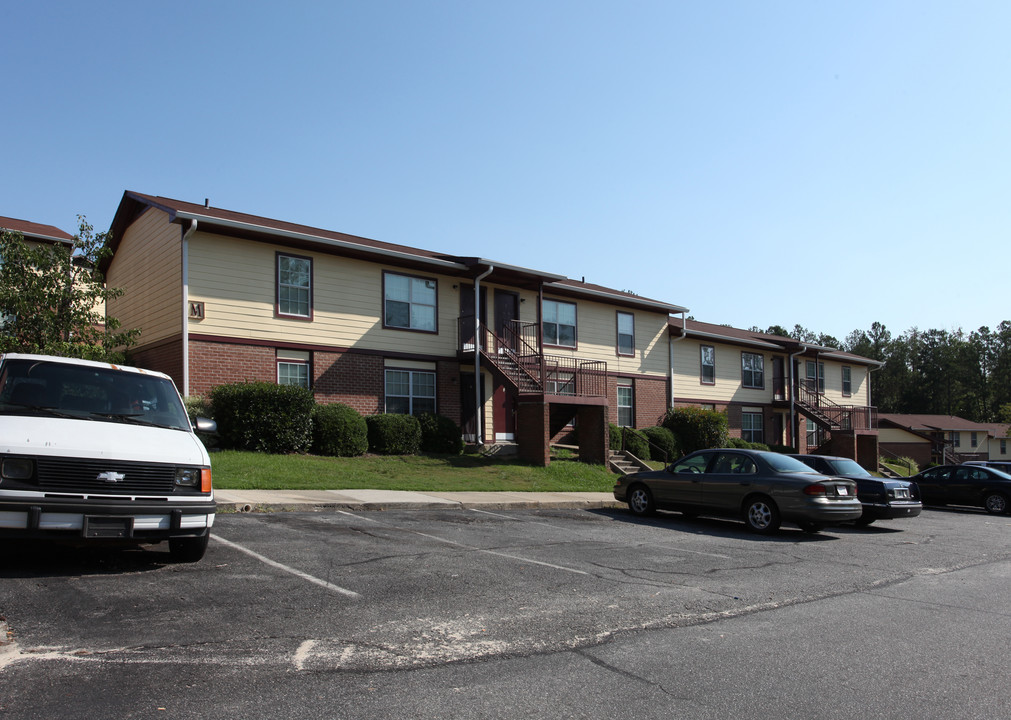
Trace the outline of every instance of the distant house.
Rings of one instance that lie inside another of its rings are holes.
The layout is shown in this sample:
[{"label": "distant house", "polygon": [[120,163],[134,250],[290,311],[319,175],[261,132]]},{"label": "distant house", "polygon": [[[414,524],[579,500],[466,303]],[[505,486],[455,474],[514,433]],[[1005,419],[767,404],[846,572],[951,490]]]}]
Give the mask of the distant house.
[{"label": "distant house", "polygon": [[732,435],[747,440],[794,447],[798,452],[847,456],[874,470],[877,466],[878,440],[876,414],[871,395],[871,372],[883,365],[878,361],[787,337],[672,317],[669,321],[672,344],[672,404],[702,406],[727,412]]},{"label": "distant house", "polygon": [[466,439],[483,444],[515,440],[524,459],[547,464],[550,441],[570,437],[584,459],[606,463],[609,422],[637,426],[654,425],[667,409],[669,362],[668,316],[686,308],[554,274],[478,257],[459,257],[162,197],[126,191],[112,223],[112,256],[102,267],[111,286],[125,288],[125,296],[110,302],[110,312],[128,328],[141,328],[140,342],[131,352],[132,362],[170,374],[185,395],[200,395],[219,384],[256,379],[310,387],[318,402],[343,402],[365,414],[439,412],[460,424]]},{"label": "distant house", "polygon": [[73,245],[74,237],[56,227],[23,220],[0,216],[0,229],[21,233],[26,242],[33,244],[61,244],[69,247]]},{"label": "distant house", "polygon": [[1007,424],[977,423],[957,416],[922,414],[880,414],[879,419],[879,430],[881,450],[884,455],[911,457],[921,465],[932,463],[959,463],[971,460],[1011,460]]}]

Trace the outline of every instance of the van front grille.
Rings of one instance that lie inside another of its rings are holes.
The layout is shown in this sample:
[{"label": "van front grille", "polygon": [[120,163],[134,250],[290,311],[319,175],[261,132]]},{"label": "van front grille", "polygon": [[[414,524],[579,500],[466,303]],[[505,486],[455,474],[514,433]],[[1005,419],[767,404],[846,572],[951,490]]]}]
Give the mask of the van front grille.
[{"label": "van front grille", "polygon": [[176,466],[156,464],[71,458],[54,458],[36,457],[39,489],[50,491],[102,493],[102,494],[161,495],[173,493]]}]

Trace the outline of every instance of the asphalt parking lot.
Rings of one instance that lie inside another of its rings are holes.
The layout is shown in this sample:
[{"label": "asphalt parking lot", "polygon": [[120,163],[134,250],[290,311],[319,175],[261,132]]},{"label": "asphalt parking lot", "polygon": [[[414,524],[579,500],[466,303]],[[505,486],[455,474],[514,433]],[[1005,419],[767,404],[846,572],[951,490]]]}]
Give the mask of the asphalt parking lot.
[{"label": "asphalt parking lot", "polygon": [[4,548],[0,605],[9,641],[0,651],[0,717],[179,717],[609,717],[619,713],[648,717],[874,717],[1011,717],[1006,684],[1007,638],[1011,629],[1011,519],[970,511],[925,511],[921,518],[883,522],[866,529],[839,527],[814,536],[789,527],[769,538],[750,535],[739,522],[665,514],[646,521],[616,509],[513,511],[450,509],[219,515],[208,555],[195,565],[169,565],[161,548],[117,553]]}]

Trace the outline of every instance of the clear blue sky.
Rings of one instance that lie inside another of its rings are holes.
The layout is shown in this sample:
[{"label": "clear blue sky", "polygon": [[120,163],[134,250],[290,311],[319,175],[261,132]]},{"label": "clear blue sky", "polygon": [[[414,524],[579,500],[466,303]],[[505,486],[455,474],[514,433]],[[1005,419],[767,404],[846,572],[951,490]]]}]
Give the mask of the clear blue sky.
[{"label": "clear blue sky", "polygon": [[700,320],[742,327],[797,324],[840,338],[879,321],[896,335],[913,327],[970,330],[1009,319],[1011,118],[1011,2],[912,0],[758,2],[390,0],[350,2],[19,2],[0,0],[1,165],[0,214],[75,230],[77,213],[106,230],[125,189],[167,196],[453,254],[474,255],[561,274],[685,306]]}]

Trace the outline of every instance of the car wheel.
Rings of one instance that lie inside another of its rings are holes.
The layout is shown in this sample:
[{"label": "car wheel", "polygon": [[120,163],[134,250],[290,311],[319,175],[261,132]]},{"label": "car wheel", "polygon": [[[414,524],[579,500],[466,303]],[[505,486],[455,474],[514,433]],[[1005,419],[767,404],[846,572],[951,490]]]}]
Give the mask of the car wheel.
[{"label": "car wheel", "polygon": [[1003,494],[996,491],[985,496],[984,501],[984,508],[988,513],[998,515],[1008,513],[1008,498]]},{"label": "car wheel", "polygon": [[763,496],[755,496],[747,500],[744,507],[744,517],[747,527],[753,532],[765,534],[774,532],[779,528],[781,521],[780,514],[776,505],[770,498]]},{"label": "car wheel", "polygon": [[824,525],[809,521],[801,521],[797,524],[804,533],[815,534],[824,529]]},{"label": "car wheel", "polygon": [[630,510],[634,515],[641,516],[646,516],[654,514],[656,507],[651,493],[647,487],[638,483],[628,490],[627,502]]},{"label": "car wheel", "polygon": [[201,537],[173,538],[169,539],[169,551],[172,562],[181,563],[188,563],[197,562],[202,559],[208,546],[209,538],[209,533]]},{"label": "car wheel", "polygon": [[876,518],[870,517],[863,515],[855,521],[855,525],[861,527],[865,527],[870,525],[875,522]]}]

